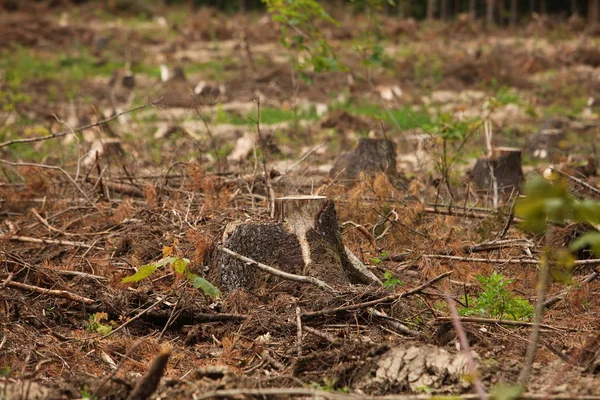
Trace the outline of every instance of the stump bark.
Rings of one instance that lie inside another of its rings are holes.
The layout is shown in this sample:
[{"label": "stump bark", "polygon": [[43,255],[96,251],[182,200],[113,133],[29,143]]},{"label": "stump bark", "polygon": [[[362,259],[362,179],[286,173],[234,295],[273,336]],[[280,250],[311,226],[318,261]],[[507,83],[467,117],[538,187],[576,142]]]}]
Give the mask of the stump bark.
[{"label": "stump bark", "polygon": [[[223,246],[241,255],[288,273],[315,277],[331,285],[342,285],[352,283],[378,283],[377,278],[365,268],[361,269],[355,260],[351,260],[343,243],[336,215],[334,203],[325,196],[294,196],[275,199],[275,221],[267,222],[233,223],[224,237]],[[267,289],[275,284],[280,283],[281,279],[261,271],[226,254],[220,253],[214,256],[211,262],[211,279],[226,291],[242,288],[252,290]],[[284,290],[300,289],[299,283],[289,281],[282,284]]]},{"label": "stump bark", "polygon": [[481,189],[486,190],[495,190],[496,187],[499,193],[510,193],[514,189],[518,190],[524,178],[521,166],[522,159],[521,150],[516,148],[499,147],[494,149],[491,157],[483,157],[478,159],[471,173],[473,182]]},{"label": "stump bark", "polygon": [[357,179],[362,171],[371,176],[381,172],[393,175],[396,173],[396,147],[395,143],[389,140],[381,139],[361,138],[355,150],[351,152],[344,152],[339,156],[330,172],[330,176],[342,179]]}]

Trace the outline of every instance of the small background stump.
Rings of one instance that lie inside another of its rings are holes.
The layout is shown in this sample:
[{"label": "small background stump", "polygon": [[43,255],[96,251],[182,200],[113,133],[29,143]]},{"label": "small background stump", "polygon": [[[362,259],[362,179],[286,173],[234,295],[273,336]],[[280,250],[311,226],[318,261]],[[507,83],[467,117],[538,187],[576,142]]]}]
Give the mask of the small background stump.
[{"label": "small background stump", "polygon": [[342,179],[357,179],[362,171],[370,176],[382,172],[392,176],[396,173],[396,146],[394,142],[384,139],[361,138],[355,150],[351,152],[344,152],[339,156],[330,172],[330,176]]},{"label": "small background stump", "polygon": [[481,189],[486,190],[494,190],[493,178],[495,178],[499,193],[511,193],[514,188],[518,190],[524,178],[521,166],[521,150],[516,148],[498,147],[493,150],[493,154],[489,157],[482,157],[477,160],[471,173],[473,182]]},{"label": "small background stump", "polygon": [[545,120],[539,131],[528,138],[526,148],[527,152],[531,158],[538,159],[547,160],[554,163],[558,162],[562,158],[567,157],[569,152],[568,144],[564,127],[565,125],[561,120]]},{"label": "small background stump", "polygon": [[[356,269],[346,253],[342,240],[333,202],[324,196],[295,196],[275,199],[275,222],[254,222],[237,224],[224,240],[223,246],[237,253],[285,272],[317,278],[331,285],[342,285],[352,283],[372,283]],[[230,256],[219,252],[211,260],[211,279],[222,289],[226,291],[242,288],[252,290],[267,289],[282,280]],[[291,290],[305,286],[296,282],[288,281],[279,286],[284,290]]]}]

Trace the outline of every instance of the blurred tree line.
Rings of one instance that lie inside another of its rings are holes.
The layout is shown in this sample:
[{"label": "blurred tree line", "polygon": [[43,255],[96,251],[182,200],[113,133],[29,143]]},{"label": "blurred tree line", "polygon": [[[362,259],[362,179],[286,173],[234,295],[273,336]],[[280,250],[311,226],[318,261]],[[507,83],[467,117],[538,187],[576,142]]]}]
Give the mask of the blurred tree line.
[{"label": "blurred tree line", "polygon": [[[392,1],[380,0],[384,5],[382,11],[389,15],[397,15],[402,18],[451,20],[464,13],[472,18],[484,17],[489,24],[493,23],[501,25],[513,25],[523,18],[530,18],[534,12],[542,16],[554,15],[567,18],[573,15],[587,17],[589,23],[594,24],[599,20],[600,0],[396,0]],[[205,6],[213,7],[228,12],[241,12],[257,10],[263,10],[265,6],[262,0],[163,0],[168,4],[191,4],[198,7]],[[341,7],[360,12],[374,2],[370,0],[329,0],[320,2],[326,8],[338,9]]]}]

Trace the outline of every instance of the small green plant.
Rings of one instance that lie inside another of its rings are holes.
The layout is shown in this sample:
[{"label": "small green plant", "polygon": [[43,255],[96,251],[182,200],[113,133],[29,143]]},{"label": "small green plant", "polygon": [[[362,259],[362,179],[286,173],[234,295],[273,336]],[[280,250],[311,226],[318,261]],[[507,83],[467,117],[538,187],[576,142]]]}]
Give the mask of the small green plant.
[{"label": "small green plant", "polygon": [[308,386],[316,389],[328,392],[334,392],[334,391],[346,393],[350,391],[348,387],[339,388],[335,388],[339,380],[338,378],[323,377],[323,384],[317,383],[319,382],[311,381]]},{"label": "small green plant", "polygon": [[96,396],[94,396],[87,385],[85,385],[83,389],[80,390],[80,394],[82,399],[96,400],[99,398]]},{"label": "small green plant", "polygon": [[[384,251],[377,257],[375,257],[371,258],[371,262],[374,264],[380,264],[388,255],[388,253]],[[385,277],[385,274],[384,275]]]},{"label": "small green plant", "polygon": [[427,394],[431,394],[432,392],[432,391],[431,387],[427,385],[423,385],[416,388],[416,392]]},{"label": "small green plant", "polygon": [[389,289],[393,289],[398,286],[403,286],[404,282],[398,279],[389,271],[385,271],[384,274],[383,278],[384,278],[383,284],[385,288]]},{"label": "small green plant", "polygon": [[108,321],[108,314],[104,312],[100,312],[92,314],[89,318],[86,325],[86,329],[90,332],[94,332],[98,333],[102,335],[106,335],[112,332],[113,327],[109,324],[105,324],[104,321]]},{"label": "small green plant", "polygon": [[534,313],[534,308],[528,301],[523,299],[507,289],[507,285],[512,284],[514,280],[504,278],[502,274],[494,272],[488,277],[478,275],[477,278],[482,285],[482,290],[477,298],[473,299],[469,299],[469,303],[473,303],[471,307],[461,309],[460,312],[464,316],[473,315],[485,316],[493,318],[501,319],[507,316],[514,320],[529,319],[533,317]]},{"label": "small green plant", "polygon": [[506,85],[499,88],[492,100],[496,102],[500,105],[517,104],[522,104],[523,101],[519,94]]},{"label": "small green plant", "polygon": [[168,265],[172,267],[173,271],[177,274],[186,278],[191,283],[194,288],[202,290],[204,294],[213,299],[220,297],[221,293],[220,290],[207,280],[193,273],[189,268],[190,259],[188,259],[171,255],[173,251],[173,246],[166,246],[163,250],[163,258],[154,263],[141,266],[137,272],[130,276],[123,278],[121,282],[125,283],[138,282],[151,276],[157,269]]},{"label": "small green plant", "polygon": [[311,80],[305,72],[310,68],[315,72],[325,72],[348,69],[338,61],[330,44],[319,27],[318,23],[326,23],[337,26],[338,22],[330,16],[317,0],[263,0],[274,21],[279,23],[281,27],[281,41],[284,46],[297,52],[294,62],[297,70],[301,71],[303,79]]},{"label": "small green plant", "polygon": [[9,377],[12,372],[12,368],[9,366],[2,366],[4,367],[0,367],[0,377],[7,378]]}]

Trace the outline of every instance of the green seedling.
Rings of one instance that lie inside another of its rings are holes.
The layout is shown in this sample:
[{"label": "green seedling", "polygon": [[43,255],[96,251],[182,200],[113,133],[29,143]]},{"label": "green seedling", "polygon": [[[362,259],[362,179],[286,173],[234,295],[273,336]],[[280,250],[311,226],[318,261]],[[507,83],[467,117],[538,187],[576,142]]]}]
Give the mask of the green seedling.
[{"label": "green seedling", "polygon": [[207,280],[191,272],[189,268],[190,260],[185,258],[170,256],[166,256],[157,262],[141,266],[137,272],[130,276],[123,278],[121,282],[125,283],[138,282],[147,278],[153,274],[158,269],[165,266],[170,266],[176,274],[183,276],[191,283],[194,288],[202,290],[204,294],[213,299],[220,297],[221,293],[220,290]]},{"label": "green seedling", "polygon": [[389,271],[385,271],[383,278],[384,278],[383,284],[384,286],[385,287],[389,289],[393,289],[398,286],[403,286],[404,282],[398,279]]},{"label": "green seedling", "polygon": [[504,278],[502,274],[494,272],[488,277],[480,275],[477,276],[478,281],[482,284],[482,290],[477,298],[469,299],[468,303],[473,304],[468,308],[461,308],[460,313],[464,316],[475,315],[500,319],[508,317],[514,320],[531,319],[534,314],[534,307],[526,300],[516,295],[506,287],[515,281]]}]

